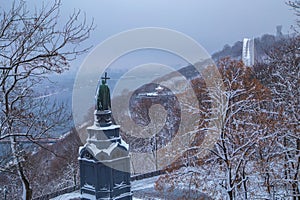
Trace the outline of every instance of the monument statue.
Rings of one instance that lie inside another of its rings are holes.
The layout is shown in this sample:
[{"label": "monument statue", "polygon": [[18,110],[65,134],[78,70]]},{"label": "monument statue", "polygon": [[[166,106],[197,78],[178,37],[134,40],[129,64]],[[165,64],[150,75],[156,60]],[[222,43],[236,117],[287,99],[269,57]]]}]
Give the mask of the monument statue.
[{"label": "monument statue", "polygon": [[110,90],[107,84],[106,83],[107,80],[111,78],[107,77],[107,72],[105,72],[105,76],[100,78],[102,79],[102,84],[98,86],[96,97],[95,114],[94,112],[95,116],[94,124],[97,126],[106,127],[104,126],[109,126],[112,124],[111,115],[111,105]]},{"label": "monument statue", "polygon": [[80,186],[81,200],[89,200],[93,199],[102,200],[132,200],[132,196],[130,178],[130,167],[129,146],[122,138],[120,134],[120,125],[114,124],[112,120],[112,114],[110,92],[106,82],[108,78],[106,72],[104,77],[101,77],[102,83],[96,90],[96,95],[95,97],[96,103],[94,114],[94,124],[86,129],[88,137],[84,146],[80,147],[79,152],[80,182]]},{"label": "monument statue", "polygon": [[105,71],[105,76],[100,78],[102,79],[102,83],[98,88],[96,100],[96,109],[100,111],[109,110],[111,109],[111,103],[110,92],[109,88],[106,83],[106,80],[111,78],[107,77],[107,73]]}]

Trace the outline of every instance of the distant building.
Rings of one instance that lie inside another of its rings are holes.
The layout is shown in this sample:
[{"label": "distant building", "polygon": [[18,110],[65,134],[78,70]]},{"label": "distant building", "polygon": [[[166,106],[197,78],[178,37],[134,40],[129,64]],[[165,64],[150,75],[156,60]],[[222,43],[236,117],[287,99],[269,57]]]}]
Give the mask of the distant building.
[{"label": "distant building", "polygon": [[282,25],[278,25],[277,27],[276,25],[276,38],[282,38],[283,36],[282,29]]},{"label": "distant building", "polygon": [[242,59],[243,63],[247,66],[253,66],[254,64],[254,39],[244,38],[243,42],[242,55]]}]

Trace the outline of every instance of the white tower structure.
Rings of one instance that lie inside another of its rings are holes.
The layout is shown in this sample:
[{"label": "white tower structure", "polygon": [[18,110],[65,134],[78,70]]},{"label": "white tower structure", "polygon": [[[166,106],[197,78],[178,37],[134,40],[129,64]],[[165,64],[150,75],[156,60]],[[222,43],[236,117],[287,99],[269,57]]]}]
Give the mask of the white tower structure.
[{"label": "white tower structure", "polygon": [[242,58],[243,63],[247,66],[253,66],[254,64],[254,39],[244,38],[243,41]]}]

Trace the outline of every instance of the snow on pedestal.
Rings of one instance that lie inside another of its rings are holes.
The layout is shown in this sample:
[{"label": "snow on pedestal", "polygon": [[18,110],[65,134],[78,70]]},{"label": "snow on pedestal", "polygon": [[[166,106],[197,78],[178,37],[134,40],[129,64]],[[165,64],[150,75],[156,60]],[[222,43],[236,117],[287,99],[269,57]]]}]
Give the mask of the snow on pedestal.
[{"label": "snow on pedestal", "polygon": [[82,196],[81,199],[122,200],[131,200],[132,196],[130,180],[130,169],[129,146],[125,141],[123,141],[119,133],[120,129],[119,125],[111,125],[102,127],[95,124],[92,126],[87,128],[88,136],[87,143],[79,149],[80,176],[81,180],[81,192]]}]

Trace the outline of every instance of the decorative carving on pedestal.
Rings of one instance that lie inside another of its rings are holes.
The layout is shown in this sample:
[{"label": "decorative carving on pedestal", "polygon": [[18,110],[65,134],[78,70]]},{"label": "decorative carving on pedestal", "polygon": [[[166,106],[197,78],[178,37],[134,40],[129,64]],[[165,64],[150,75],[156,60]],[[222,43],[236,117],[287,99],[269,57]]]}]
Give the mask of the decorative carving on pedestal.
[{"label": "decorative carving on pedestal", "polygon": [[112,125],[111,112],[110,110],[105,110],[103,111],[99,110],[95,110],[94,115],[94,125],[102,127],[106,127]]},{"label": "decorative carving on pedestal", "polygon": [[93,126],[87,128],[88,138],[86,144],[79,149],[79,159],[80,169],[81,189],[82,199],[87,200],[87,199],[108,200],[132,200],[132,195],[130,181],[130,169],[129,146],[125,141],[123,141],[120,135],[120,126],[112,124],[111,113],[111,109],[109,89],[106,84],[107,76],[107,72],[103,78],[102,85],[99,86],[97,90],[96,101],[96,109],[94,113],[94,122]]}]

